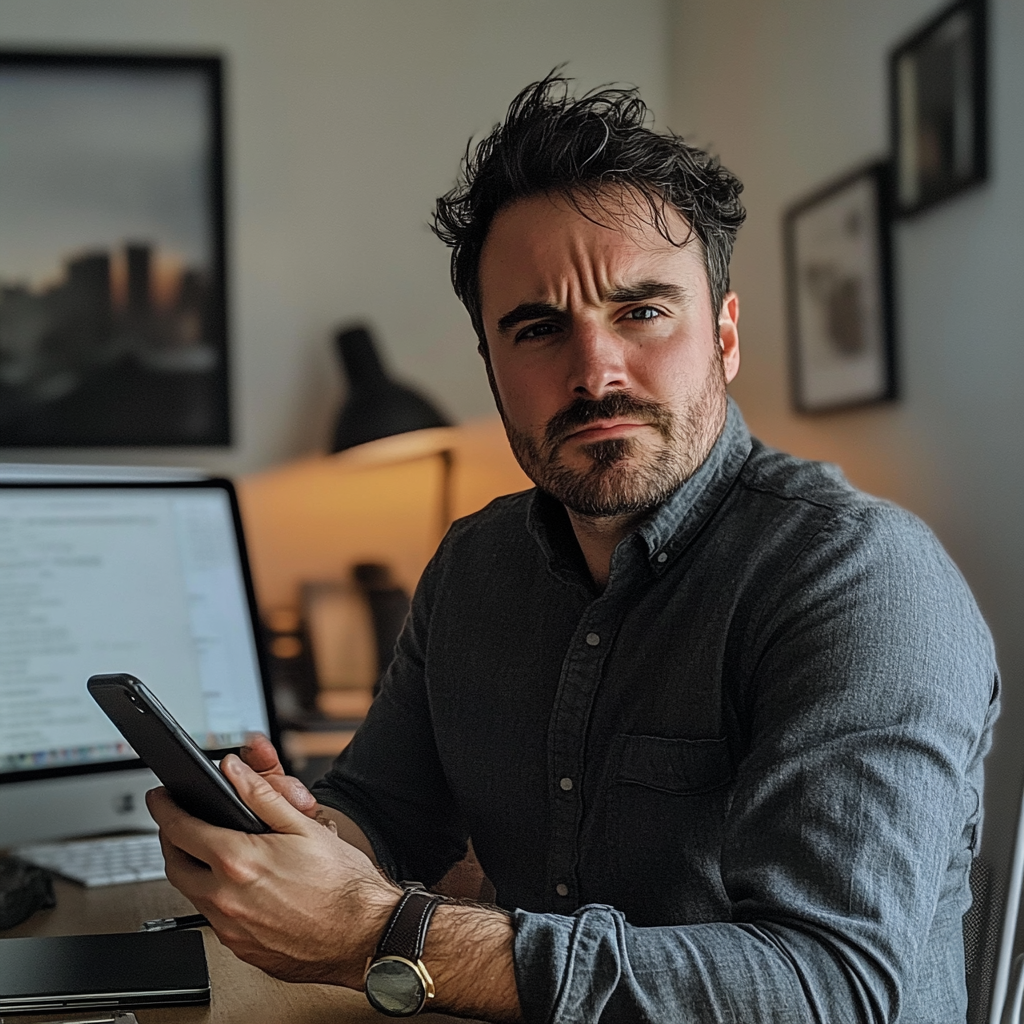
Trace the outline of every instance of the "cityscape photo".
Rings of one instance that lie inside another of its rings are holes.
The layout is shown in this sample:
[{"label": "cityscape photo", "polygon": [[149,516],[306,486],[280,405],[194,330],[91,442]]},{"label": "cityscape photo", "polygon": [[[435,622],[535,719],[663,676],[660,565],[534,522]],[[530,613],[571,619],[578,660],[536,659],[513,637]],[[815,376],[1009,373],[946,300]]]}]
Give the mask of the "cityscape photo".
[{"label": "cityscape photo", "polygon": [[0,446],[179,445],[224,444],[229,441],[223,276],[219,136],[219,65],[214,59],[107,62],[98,57],[61,63],[0,55]]}]

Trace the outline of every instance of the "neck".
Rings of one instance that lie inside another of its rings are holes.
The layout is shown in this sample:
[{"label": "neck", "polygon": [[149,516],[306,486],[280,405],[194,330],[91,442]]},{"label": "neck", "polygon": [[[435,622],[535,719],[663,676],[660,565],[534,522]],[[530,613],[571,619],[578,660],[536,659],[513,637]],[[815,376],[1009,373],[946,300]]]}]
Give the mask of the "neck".
[{"label": "neck", "polygon": [[579,545],[594,582],[603,589],[609,579],[611,558],[618,544],[635,526],[645,516],[641,514],[603,517],[595,517],[582,515],[567,508],[566,510]]}]

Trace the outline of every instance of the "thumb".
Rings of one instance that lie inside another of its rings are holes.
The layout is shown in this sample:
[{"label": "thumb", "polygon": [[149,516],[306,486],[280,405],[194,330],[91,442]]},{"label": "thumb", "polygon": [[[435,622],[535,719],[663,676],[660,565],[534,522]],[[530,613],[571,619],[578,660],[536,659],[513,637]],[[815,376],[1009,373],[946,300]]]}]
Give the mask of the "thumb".
[{"label": "thumb", "polygon": [[257,732],[247,734],[245,743],[240,748],[241,759],[259,774],[284,776],[284,770],[276,750],[268,738],[262,734]]},{"label": "thumb", "polygon": [[221,762],[221,770],[235,788],[242,800],[252,812],[276,832],[304,835],[319,831],[321,827],[297,809],[266,780],[250,768],[234,754],[227,754]]}]

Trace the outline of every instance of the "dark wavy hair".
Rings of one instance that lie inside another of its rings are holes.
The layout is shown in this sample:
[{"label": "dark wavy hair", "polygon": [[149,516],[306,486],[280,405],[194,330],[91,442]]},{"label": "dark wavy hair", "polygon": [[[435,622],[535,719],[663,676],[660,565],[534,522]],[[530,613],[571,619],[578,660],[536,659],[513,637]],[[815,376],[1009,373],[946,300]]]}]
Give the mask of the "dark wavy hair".
[{"label": "dark wavy hair", "polygon": [[[666,240],[677,246],[687,245],[694,233],[702,246],[716,328],[718,311],[729,286],[729,263],[737,232],[746,215],[739,198],[743,184],[706,152],[689,145],[674,133],[656,133],[647,126],[648,110],[635,88],[601,87],[575,99],[568,94],[570,81],[556,71],[528,86],[511,103],[505,120],[474,147],[470,139],[456,185],[437,201],[431,230],[452,249],[451,276],[454,290],[467,309],[485,357],[486,345],[479,291],[479,259],[492,222],[498,212],[517,201],[540,194],[558,194],[593,221],[597,209],[622,217],[626,207],[609,199],[607,186],[625,186],[649,206],[651,223]],[[674,238],[663,215],[666,203],[684,217],[691,228],[684,239]]]}]

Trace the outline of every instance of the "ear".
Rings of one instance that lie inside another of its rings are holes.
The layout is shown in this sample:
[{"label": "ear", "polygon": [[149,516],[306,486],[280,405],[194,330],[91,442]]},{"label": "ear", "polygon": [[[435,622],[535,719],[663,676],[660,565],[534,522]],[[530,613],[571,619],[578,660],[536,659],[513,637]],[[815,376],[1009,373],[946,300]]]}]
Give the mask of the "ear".
[{"label": "ear", "polygon": [[739,370],[740,364],[739,338],[738,333],[739,303],[738,295],[730,290],[724,297],[718,319],[719,341],[721,348],[725,380],[727,384],[735,378]]}]

